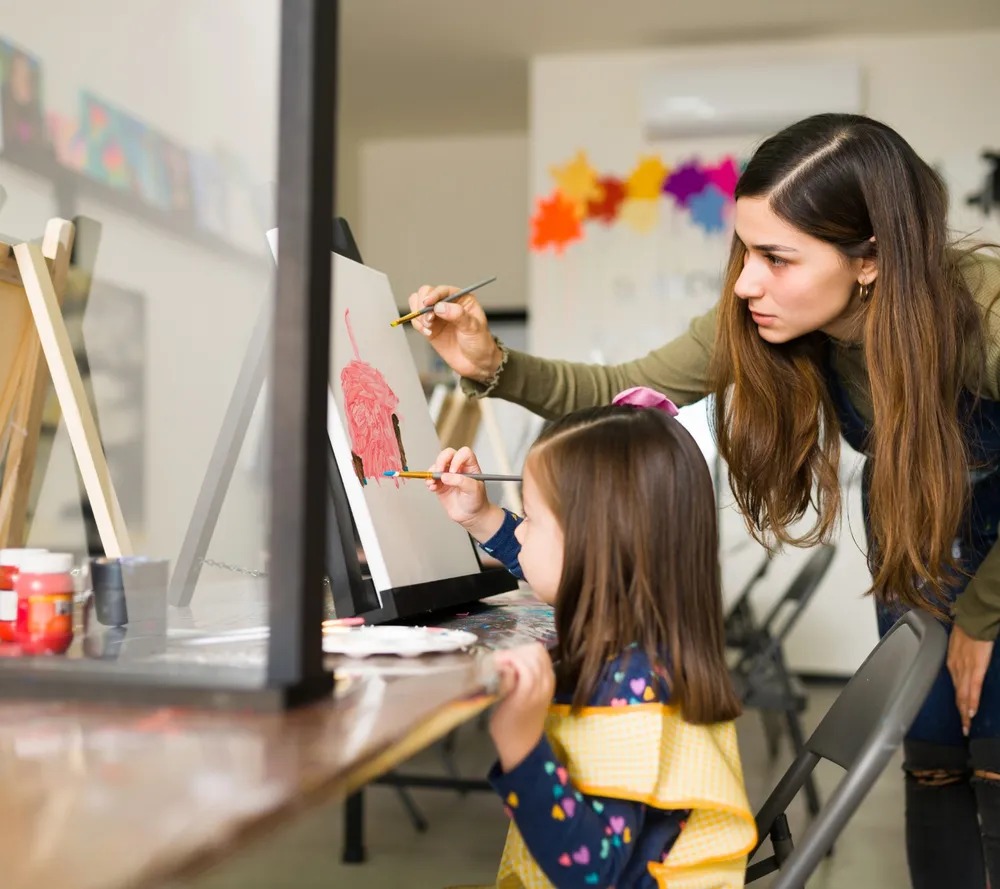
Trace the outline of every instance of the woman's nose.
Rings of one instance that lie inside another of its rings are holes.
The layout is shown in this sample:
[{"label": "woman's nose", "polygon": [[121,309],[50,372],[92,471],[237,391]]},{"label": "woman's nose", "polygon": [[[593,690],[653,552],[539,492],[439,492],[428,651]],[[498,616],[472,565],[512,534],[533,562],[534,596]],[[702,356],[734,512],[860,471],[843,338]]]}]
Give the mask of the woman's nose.
[{"label": "woman's nose", "polygon": [[734,292],[736,296],[744,300],[759,297],[763,295],[763,287],[759,276],[754,268],[753,263],[748,262],[744,267],[734,286]]}]

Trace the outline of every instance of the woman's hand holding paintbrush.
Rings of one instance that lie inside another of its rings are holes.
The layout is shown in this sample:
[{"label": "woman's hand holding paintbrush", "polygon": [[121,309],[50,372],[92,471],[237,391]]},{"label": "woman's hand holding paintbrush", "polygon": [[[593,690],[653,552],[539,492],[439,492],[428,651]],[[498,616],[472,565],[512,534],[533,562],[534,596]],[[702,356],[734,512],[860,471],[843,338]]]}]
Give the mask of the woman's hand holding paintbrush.
[{"label": "woman's hand holding paintbrush", "polygon": [[459,291],[456,287],[424,285],[408,298],[411,311],[418,311],[429,305],[434,305],[434,311],[422,315],[411,322],[415,330],[425,335],[435,350],[450,367],[462,376],[481,381],[489,380],[498,368],[503,356],[490,332],[485,314],[474,294],[465,295],[452,302],[441,302]]},{"label": "woman's hand holding paintbrush", "polygon": [[473,538],[480,542],[488,541],[501,527],[505,516],[502,509],[488,500],[484,484],[459,473],[481,473],[478,461],[470,448],[464,447],[457,451],[452,448],[445,449],[438,456],[430,471],[443,473],[439,479],[428,479],[426,483],[428,490],[435,493],[450,518],[464,527]]}]

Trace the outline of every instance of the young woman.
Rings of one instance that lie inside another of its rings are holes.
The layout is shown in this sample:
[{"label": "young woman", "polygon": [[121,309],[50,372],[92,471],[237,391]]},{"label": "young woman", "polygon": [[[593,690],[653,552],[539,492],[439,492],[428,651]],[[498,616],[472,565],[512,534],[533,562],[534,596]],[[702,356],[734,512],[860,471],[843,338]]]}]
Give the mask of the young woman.
[{"label": "young woman", "polygon": [[[717,307],[693,322],[687,334],[638,360],[609,368],[545,360],[508,350],[490,335],[483,311],[472,295],[440,306],[414,322],[446,362],[464,377],[471,392],[502,397],[550,417],[608,400],[627,386],[653,386],[682,406],[714,393],[716,430],[735,496],[752,532],[762,541],[809,545],[832,533],[842,508],[837,473],[841,437],[867,457],[862,484],[868,551],[880,628],[883,632],[905,608],[919,607],[940,616],[951,632],[948,660],[908,736],[905,749],[907,846],[912,881],[915,889],[984,887],[987,871],[1000,886],[1000,655],[993,650],[1000,623],[1000,355],[1000,262],[990,253],[953,244],[946,228],[947,196],[942,180],[893,129],[864,116],[829,114],[803,120],[761,143],[736,188],[735,231],[723,292]],[[455,288],[426,286],[409,299],[414,308],[437,302]],[[818,511],[813,528],[797,537],[790,529],[814,502]]]}]

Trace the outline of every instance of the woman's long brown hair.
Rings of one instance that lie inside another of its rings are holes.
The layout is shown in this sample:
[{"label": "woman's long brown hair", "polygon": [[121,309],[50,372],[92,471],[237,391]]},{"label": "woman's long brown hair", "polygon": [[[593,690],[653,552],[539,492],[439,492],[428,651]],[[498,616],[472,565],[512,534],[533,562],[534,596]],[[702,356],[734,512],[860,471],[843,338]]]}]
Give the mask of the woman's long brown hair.
[{"label": "woman's long brown hair", "polygon": [[564,531],[564,562],[555,605],[557,679],[562,690],[573,689],[573,708],[584,706],[591,698],[608,663],[635,642],[652,662],[668,669],[672,702],[679,705],[686,721],[702,724],[731,720],[741,711],[724,657],[724,635],[714,491],[708,467],[695,441],[679,422],[660,411],[623,406],[604,406],[576,412],[556,421],[535,443],[526,461],[540,494]]},{"label": "woman's long brown hair", "polygon": [[[826,114],[803,120],[762,143],[740,178],[735,197],[766,198],[775,214],[806,234],[836,246],[848,259],[875,258],[878,276],[859,313],[874,415],[873,431],[866,445],[871,458],[869,563],[873,576],[872,591],[882,600],[946,613],[948,584],[961,575],[951,549],[969,499],[968,452],[957,411],[962,387],[978,390],[985,356],[982,314],[958,269],[962,253],[950,246],[946,227],[947,195],[942,179],[889,127],[863,116]],[[713,366],[716,431],[733,492],[752,534],[763,543],[809,544],[828,538],[840,517],[839,424],[827,390],[823,364],[827,338],[818,332],[785,345],[769,345],[759,336],[746,305],[733,291],[744,262],[744,245],[734,236],[720,307]],[[812,526],[797,535],[789,529],[812,504],[818,514]]]}]

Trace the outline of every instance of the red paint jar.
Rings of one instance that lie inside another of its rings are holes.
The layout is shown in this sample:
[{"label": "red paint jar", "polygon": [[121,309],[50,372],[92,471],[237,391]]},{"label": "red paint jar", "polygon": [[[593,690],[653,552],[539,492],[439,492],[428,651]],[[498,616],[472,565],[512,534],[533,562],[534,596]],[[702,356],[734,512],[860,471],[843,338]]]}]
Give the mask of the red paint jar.
[{"label": "red paint jar", "polygon": [[17,594],[15,588],[15,582],[20,570],[21,561],[26,555],[43,553],[48,550],[37,548],[0,549],[0,642],[16,642],[15,631],[17,611]]},{"label": "red paint jar", "polygon": [[74,585],[72,576],[73,556],[68,553],[39,553],[25,556],[21,561],[20,571],[15,582],[17,597],[17,612],[15,639],[24,654],[61,654],[67,650],[73,639],[73,611]]}]

